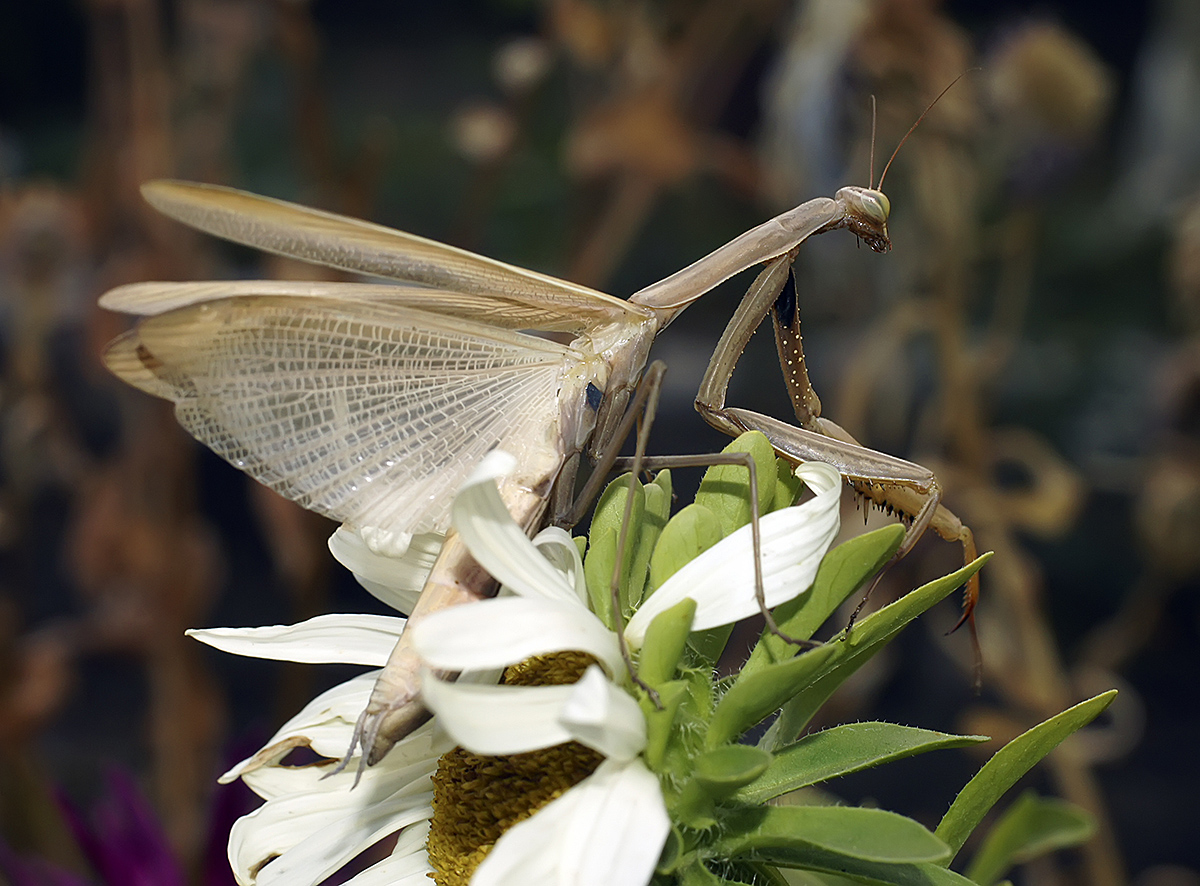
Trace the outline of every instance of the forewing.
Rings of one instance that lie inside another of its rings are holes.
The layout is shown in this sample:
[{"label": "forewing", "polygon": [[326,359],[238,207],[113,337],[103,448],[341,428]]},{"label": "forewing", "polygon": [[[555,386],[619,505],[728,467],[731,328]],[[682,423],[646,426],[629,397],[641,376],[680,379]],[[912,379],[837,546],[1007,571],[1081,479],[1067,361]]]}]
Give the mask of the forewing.
[{"label": "forewing", "polygon": [[177,418],[191,434],[227,460],[285,496],[334,519],[399,535],[447,529],[450,499],[470,470],[493,448],[507,449],[528,464],[543,464],[548,484],[562,457],[558,434],[558,391],[562,372],[581,360],[576,351],[553,342],[464,320],[386,304],[317,298],[241,297],[205,302],[149,317],[111,345],[106,360],[113,371],[134,385],[175,402]]},{"label": "forewing", "polygon": [[410,308],[463,318],[507,329],[564,332],[578,334],[607,322],[614,322],[633,315],[638,319],[643,315],[626,303],[610,299],[589,301],[581,298],[570,304],[499,294],[484,295],[430,289],[411,285],[350,283],[319,281],[262,281],[147,282],[119,286],[105,293],[98,302],[106,309],[144,316],[154,316],[181,308],[233,297],[256,296],[277,296],[308,299],[332,299],[372,303],[399,308]]},{"label": "forewing", "polygon": [[480,295],[511,294],[558,306],[560,311],[588,309],[605,302],[624,307],[624,302],[589,288],[507,264],[428,239],[367,222],[229,188],[175,181],[155,181],[142,186],[142,194],[158,211],[205,232],[263,250],[348,271],[402,280],[440,289]]}]

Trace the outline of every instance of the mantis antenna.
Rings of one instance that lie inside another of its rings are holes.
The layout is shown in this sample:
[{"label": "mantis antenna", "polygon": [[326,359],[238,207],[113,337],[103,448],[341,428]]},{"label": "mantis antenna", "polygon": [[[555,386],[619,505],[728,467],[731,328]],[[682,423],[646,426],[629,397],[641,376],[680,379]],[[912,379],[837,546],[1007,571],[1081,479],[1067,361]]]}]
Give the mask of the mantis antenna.
[{"label": "mantis antenna", "polygon": [[876,103],[876,97],[873,93],[871,96],[872,114],[872,120],[870,144],[869,159],[869,180],[868,189],[874,189],[874,176],[873,172],[876,135],[877,112]]},{"label": "mantis antenna", "polygon": [[[930,103],[913,124],[897,145],[883,170],[878,184],[874,188],[881,191],[883,182],[889,168],[901,148],[931,110],[949,90],[967,74],[982,69],[974,66],[962,72],[943,89]],[[874,111],[875,99],[872,95],[873,116],[872,125],[872,176],[873,174],[873,160],[875,129]]]}]

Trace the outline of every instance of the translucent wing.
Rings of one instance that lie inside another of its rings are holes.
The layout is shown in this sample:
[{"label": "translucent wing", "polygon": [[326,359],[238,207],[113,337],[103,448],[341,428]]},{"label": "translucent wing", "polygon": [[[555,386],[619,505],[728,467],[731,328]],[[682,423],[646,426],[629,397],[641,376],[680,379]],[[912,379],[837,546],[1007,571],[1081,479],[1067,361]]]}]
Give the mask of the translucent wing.
[{"label": "translucent wing", "polygon": [[348,271],[397,279],[441,289],[488,296],[500,293],[531,297],[559,306],[560,312],[605,301],[623,306],[624,302],[583,286],[490,259],[441,243],[371,223],[225,187],[173,181],[153,181],[142,187],[143,196],[158,210],[201,231],[271,252]]},{"label": "translucent wing", "polygon": [[497,446],[514,453],[528,470],[523,483],[542,472],[548,484],[561,462],[559,389],[564,371],[577,369],[584,359],[577,351],[554,342],[466,320],[384,303],[313,297],[304,299],[264,296],[207,301],[152,316],[110,345],[105,361],[118,376],[148,392],[175,401],[178,420],[200,441],[277,492],[335,519],[403,535],[446,529],[452,494],[484,454]]}]

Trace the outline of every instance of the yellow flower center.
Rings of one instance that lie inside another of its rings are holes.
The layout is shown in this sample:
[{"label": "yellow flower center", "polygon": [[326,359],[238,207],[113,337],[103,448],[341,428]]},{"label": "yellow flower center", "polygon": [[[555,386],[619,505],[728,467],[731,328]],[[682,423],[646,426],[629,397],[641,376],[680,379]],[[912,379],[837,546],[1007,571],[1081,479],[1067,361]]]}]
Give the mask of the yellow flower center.
[{"label": "yellow flower center", "polygon": [[[477,755],[458,747],[440,758],[434,778],[433,818],[426,848],[437,886],[466,886],[480,862],[503,833],[593,773],[602,760],[602,755],[574,741],[547,749],[519,754],[489,756]],[[503,682],[512,685],[562,685],[576,682],[594,659],[585,653],[565,652],[530,659],[506,669]]]}]

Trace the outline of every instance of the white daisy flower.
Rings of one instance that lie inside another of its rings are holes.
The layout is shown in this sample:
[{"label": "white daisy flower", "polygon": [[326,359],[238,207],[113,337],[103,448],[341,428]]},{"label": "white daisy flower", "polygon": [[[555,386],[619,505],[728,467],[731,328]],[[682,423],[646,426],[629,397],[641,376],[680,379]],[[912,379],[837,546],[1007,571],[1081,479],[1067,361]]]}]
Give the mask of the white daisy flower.
[{"label": "white daisy flower", "polygon": [[[512,461],[497,453],[484,462],[455,501],[454,524],[478,560],[503,583],[503,597],[427,616],[415,636],[427,666],[466,672],[457,684],[425,676],[423,692],[435,718],[401,742],[377,765],[366,769],[356,787],[357,759],[335,772],[378,672],[365,673],[320,695],[280,729],[265,747],[221,776],[223,783],[240,777],[266,801],[259,809],[239,820],[230,834],[229,859],[241,886],[314,886],[385,837],[397,835],[394,852],[348,881],[356,886],[427,884],[432,872],[440,884],[572,884],[647,883],[671,828],[659,781],[641,756],[647,741],[647,722],[636,699],[617,682],[627,678],[616,635],[590,611],[578,548],[562,530],[546,530],[531,543],[507,513],[493,483]],[[292,626],[191,631],[191,636],[231,653],[283,660],[383,666],[406,621],[399,617],[329,614]],[[764,581],[768,605],[775,605],[806,589],[836,528],[837,474],[819,465],[805,477],[818,496],[804,505],[770,514],[762,520]],[[653,616],[688,596],[698,601],[695,629],[726,623],[756,611],[747,528],[713,547],[701,569],[685,567],[649,597],[627,631],[636,648]],[[344,527],[330,541],[331,550],[375,595],[408,609],[441,539],[415,538],[403,560],[379,556]],[[322,760],[307,766],[284,765],[288,753],[306,747]],[[489,685],[504,668],[506,685]]]},{"label": "white daisy flower", "polygon": [[[617,638],[588,607],[578,550],[562,530],[547,529],[531,543],[506,511],[494,482],[512,469],[512,458],[493,452],[466,483],[454,502],[453,523],[474,557],[513,595],[434,613],[413,626],[415,646],[428,668],[468,672],[500,668],[552,653],[585,653],[603,666],[590,665],[573,685],[491,686],[444,682],[425,672],[422,695],[439,722],[467,752],[480,756],[528,753],[576,742],[605,757],[592,773],[528,818],[503,831],[470,880],[472,886],[504,886],[528,883],[569,884],[648,883],[671,826],[657,778],[638,757],[646,744],[646,720],[633,696],[607,679],[604,672],[624,680],[626,673]],[[693,631],[730,623],[758,611],[749,526],[705,552],[670,578],[637,610],[625,633],[632,646],[639,647],[653,618],[688,597],[697,602]],[[774,512],[760,520],[764,590],[768,606],[777,606],[807,589],[838,527],[839,474],[827,465],[809,464],[800,471],[817,496],[803,505]],[[537,549],[539,545],[568,567],[559,571]]]},{"label": "white daisy flower", "polygon": [[[426,886],[431,871],[425,846],[432,809],[432,775],[450,744],[428,723],[400,742],[379,764],[364,771],[359,782],[356,758],[335,773],[338,761],[349,745],[357,717],[365,706],[379,670],[373,670],[322,693],[282,727],[260,751],[231,768],[219,780],[224,783],[240,778],[267,802],[238,821],[231,830],[227,854],[238,883],[244,886],[315,886],[382,838],[400,832],[392,854],[345,882],[360,886]],[[319,617],[294,626],[189,631],[193,637],[230,653],[288,661],[366,664],[381,667],[404,626],[403,618],[335,615]],[[285,766],[284,757],[301,746],[323,758],[318,764]]]}]

